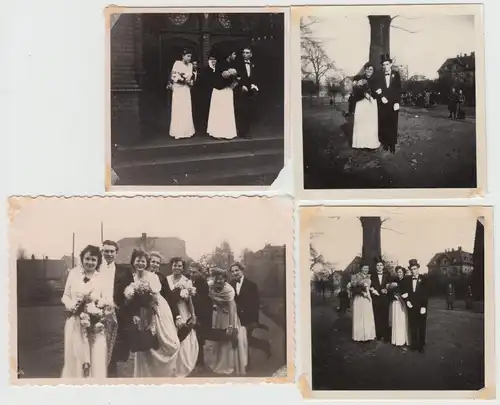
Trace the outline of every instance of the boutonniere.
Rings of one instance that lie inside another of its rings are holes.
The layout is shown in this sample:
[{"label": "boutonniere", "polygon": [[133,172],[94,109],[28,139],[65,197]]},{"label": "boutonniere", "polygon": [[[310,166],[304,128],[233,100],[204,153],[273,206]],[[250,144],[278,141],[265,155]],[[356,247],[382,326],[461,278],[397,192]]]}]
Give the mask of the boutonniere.
[{"label": "boutonniere", "polygon": [[418,280],[418,283],[421,283],[422,281],[422,280],[420,277]]},{"label": "boutonniere", "polygon": [[395,76],[393,72],[391,75],[391,78],[394,78]]}]

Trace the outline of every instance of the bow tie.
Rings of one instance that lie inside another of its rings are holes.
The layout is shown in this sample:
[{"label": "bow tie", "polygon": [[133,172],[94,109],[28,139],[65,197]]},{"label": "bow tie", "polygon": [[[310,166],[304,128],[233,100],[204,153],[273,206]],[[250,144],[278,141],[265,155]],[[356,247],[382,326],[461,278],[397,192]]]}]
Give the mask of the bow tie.
[{"label": "bow tie", "polygon": [[251,62],[249,61],[244,61],[246,62],[244,63],[249,65]]},{"label": "bow tie", "polygon": [[90,278],[85,276],[83,280],[85,284],[86,283],[90,281]]},{"label": "bow tie", "polygon": [[418,277],[414,277],[411,279],[415,280],[418,280]]},{"label": "bow tie", "polygon": [[390,73],[385,73],[385,76],[390,76]]}]

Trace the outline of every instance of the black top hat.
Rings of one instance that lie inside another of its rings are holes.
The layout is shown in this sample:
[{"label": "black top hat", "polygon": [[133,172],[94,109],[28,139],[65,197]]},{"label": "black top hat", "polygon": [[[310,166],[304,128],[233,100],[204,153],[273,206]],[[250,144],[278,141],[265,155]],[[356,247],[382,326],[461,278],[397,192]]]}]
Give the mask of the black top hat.
[{"label": "black top hat", "polygon": [[392,63],[392,58],[391,58],[389,53],[385,53],[380,56],[380,63],[382,64],[387,61],[391,63]]},{"label": "black top hat", "polygon": [[384,263],[385,265],[385,263],[382,257],[380,256],[378,256],[374,258],[374,262],[375,264],[380,263]]},{"label": "black top hat", "polygon": [[416,259],[410,259],[409,262],[409,268],[413,267],[414,266],[418,266],[416,267],[420,268],[420,265]]}]

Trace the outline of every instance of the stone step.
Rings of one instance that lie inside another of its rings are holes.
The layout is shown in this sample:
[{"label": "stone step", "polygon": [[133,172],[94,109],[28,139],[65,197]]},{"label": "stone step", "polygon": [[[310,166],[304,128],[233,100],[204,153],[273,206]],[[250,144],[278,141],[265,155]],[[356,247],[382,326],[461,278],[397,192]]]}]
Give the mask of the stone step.
[{"label": "stone step", "polygon": [[[173,185],[178,184],[213,185],[216,177],[228,185],[232,183],[231,177],[237,177],[247,175],[261,176],[267,174],[254,171],[269,166],[277,167],[276,176],[283,166],[284,156],[282,148],[267,148],[259,151],[242,151],[223,153],[210,153],[194,155],[158,158],[154,159],[129,161],[114,165],[114,169],[120,178],[117,184],[124,185]],[[247,185],[249,181],[237,180],[242,182],[236,185]],[[192,183],[192,181],[199,182],[198,184]]]},{"label": "stone step", "polygon": [[150,176],[146,178],[142,172],[128,173],[118,181],[117,185],[123,185],[168,186],[172,185],[187,186],[250,186],[254,185],[259,186],[270,186],[278,176],[283,166],[281,163],[250,168],[245,167],[234,170],[221,170],[205,172],[191,173],[183,175],[172,175]]},{"label": "stone step", "polygon": [[211,138],[207,136],[197,136],[193,138],[176,140],[168,137],[168,135],[162,138],[158,138],[148,144],[136,146],[119,147],[112,158],[112,166],[117,167],[123,163],[142,160],[149,161],[153,159],[166,158],[176,158],[184,156],[204,156],[208,154],[218,154],[238,152],[256,152],[266,149],[275,149],[284,148],[284,137],[258,137],[249,139],[241,138],[237,138],[229,140],[219,140]]}]

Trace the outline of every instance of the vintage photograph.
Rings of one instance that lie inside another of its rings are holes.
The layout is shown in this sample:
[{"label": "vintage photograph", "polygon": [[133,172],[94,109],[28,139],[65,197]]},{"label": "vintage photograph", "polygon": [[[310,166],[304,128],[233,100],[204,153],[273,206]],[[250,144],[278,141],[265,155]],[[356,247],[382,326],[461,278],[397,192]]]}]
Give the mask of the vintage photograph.
[{"label": "vintage photograph", "polygon": [[283,167],[285,159],[285,57],[287,14],[285,9],[257,8],[240,11],[232,9],[192,10],[160,9],[131,9],[109,7],[107,11],[109,38],[109,74],[110,107],[109,116],[110,134],[106,141],[109,154],[107,168],[110,184],[118,186],[271,186]]},{"label": "vintage photograph", "polygon": [[484,143],[483,82],[483,35],[480,5],[464,6],[439,5],[414,6],[322,7],[300,10],[300,48],[302,116],[303,190],[408,189],[444,189],[475,190],[483,186],[481,176]]},{"label": "vintage photograph", "polygon": [[12,380],[14,384],[133,384],[136,378],[155,384],[170,383],[246,381],[291,382],[294,374],[287,366],[293,355],[292,304],[287,304],[287,293],[293,284],[292,250],[293,204],[289,198],[225,198],[111,197],[73,198],[39,197],[10,199],[10,229],[11,267],[10,271],[11,337],[10,353]]},{"label": "vintage photograph", "polygon": [[[304,282],[303,311],[309,334],[305,339],[311,343],[303,348],[312,391],[324,398],[341,391],[370,398],[389,398],[396,391],[418,396],[423,391],[432,392],[428,398],[446,398],[447,393],[456,398],[488,398],[495,393],[494,385],[493,286],[491,209],[479,207],[400,207],[358,208],[313,207],[300,209],[303,264],[301,269]],[[367,391],[379,391],[371,396]]]}]

